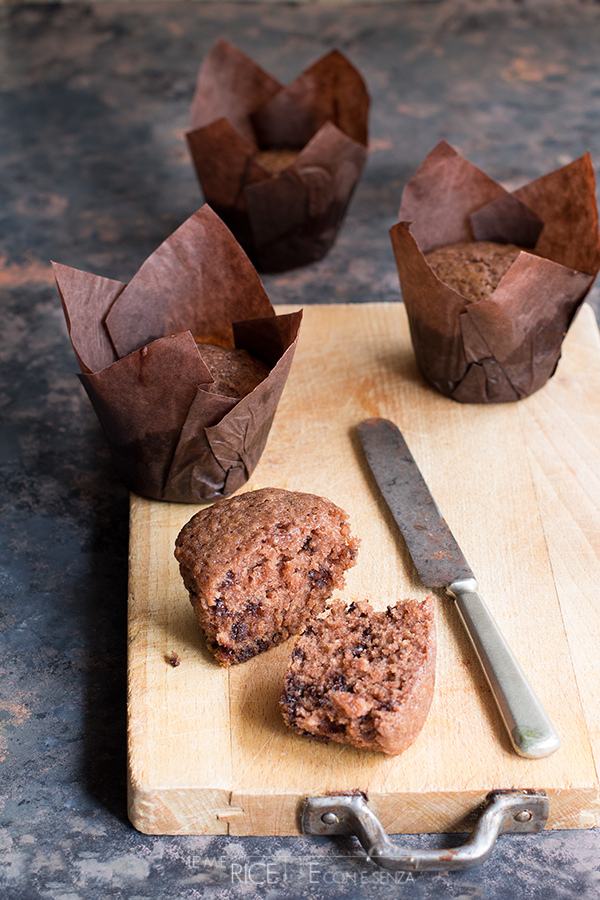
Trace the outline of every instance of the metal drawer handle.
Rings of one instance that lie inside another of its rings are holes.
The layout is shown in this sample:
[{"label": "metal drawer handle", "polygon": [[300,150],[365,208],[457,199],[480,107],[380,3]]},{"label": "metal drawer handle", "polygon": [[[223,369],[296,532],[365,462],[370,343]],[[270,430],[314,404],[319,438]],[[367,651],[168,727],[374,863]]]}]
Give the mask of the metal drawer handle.
[{"label": "metal drawer handle", "polygon": [[335,835],[352,834],[357,837],[372,861],[383,868],[407,871],[456,870],[471,868],[482,864],[489,858],[499,835],[508,832],[537,832],[543,829],[548,817],[548,799],[542,791],[493,791],[486,797],[485,806],[469,839],[461,847],[434,849],[410,849],[399,846],[391,841],[377,817],[369,807],[362,795],[342,795],[307,799],[302,814],[302,829],[305,834],[330,836]]}]

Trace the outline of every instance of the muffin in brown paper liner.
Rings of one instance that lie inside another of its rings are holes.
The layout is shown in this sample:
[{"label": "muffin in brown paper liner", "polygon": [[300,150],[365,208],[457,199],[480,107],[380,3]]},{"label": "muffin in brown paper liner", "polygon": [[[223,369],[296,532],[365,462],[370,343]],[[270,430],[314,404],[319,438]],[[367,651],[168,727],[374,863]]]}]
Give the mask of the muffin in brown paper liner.
[{"label": "muffin in brown paper liner", "polygon": [[[283,271],[323,259],[335,240],[367,157],[369,95],[361,75],[338,50],[328,53],[287,86],[283,86],[233,45],[222,39],[215,44],[201,65],[191,111],[191,128],[186,137],[205,199],[229,226],[257,268],[265,272]],[[265,151],[281,155],[273,172]]]},{"label": "muffin in brown paper liner", "polygon": [[[422,374],[438,391],[460,402],[480,403],[517,401],[539,390],[553,374],[560,358],[562,341],[575,315],[590,290],[600,266],[600,242],[594,171],[589,153],[511,193],[443,141],[432,150],[403,190],[398,222],[390,232],[415,355]],[[523,249],[489,297],[472,302],[438,278],[424,256],[438,247],[466,241],[490,241],[515,244]]]},{"label": "muffin in brown paper liner", "polygon": [[[156,249],[128,284],[52,263],[72,344],[81,369],[80,377],[102,425],[117,471],[128,488],[144,497],[175,502],[203,502],[230,494],[246,482],[261,456],[293,360],[302,312],[277,316],[250,261],[226,226],[208,205],[204,205]],[[269,366],[269,375],[240,400],[209,391],[214,380],[195,339],[243,349]]]}]

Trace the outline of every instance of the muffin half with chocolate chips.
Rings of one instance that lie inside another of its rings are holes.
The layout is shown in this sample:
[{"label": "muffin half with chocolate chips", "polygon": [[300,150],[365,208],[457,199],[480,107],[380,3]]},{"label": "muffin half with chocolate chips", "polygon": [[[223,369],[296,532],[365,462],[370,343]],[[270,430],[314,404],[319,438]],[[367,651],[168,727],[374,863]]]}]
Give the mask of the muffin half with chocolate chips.
[{"label": "muffin half with chocolate chips", "polygon": [[434,693],[436,646],[433,596],[427,596],[424,601],[406,600],[377,612],[365,601],[353,603],[347,607],[339,601],[332,604],[329,614],[311,623],[297,641],[286,674],[280,703],[286,724],[299,733],[326,742],[332,741],[395,755],[401,753],[413,743],[425,723]]},{"label": "muffin half with chocolate chips", "polygon": [[359,542],[351,533],[347,514],[328,499],[314,495],[274,488],[247,492],[219,502],[198,512],[182,529],[176,540],[175,555],[196,616],[205,633],[208,647],[223,665],[240,663],[302,631],[308,622],[323,611],[334,590],[344,585],[346,570],[355,564]]}]

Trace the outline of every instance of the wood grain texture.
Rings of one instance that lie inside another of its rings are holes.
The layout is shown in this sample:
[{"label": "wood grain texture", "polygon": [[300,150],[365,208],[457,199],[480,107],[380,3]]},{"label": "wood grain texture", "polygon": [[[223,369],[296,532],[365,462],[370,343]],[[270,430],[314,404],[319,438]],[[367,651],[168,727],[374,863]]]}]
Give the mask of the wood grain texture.
[{"label": "wood grain texture", "polygon": [[[442,511],[478,578],[481,592],[562,736],[563,747],[547,760],[526,760],[513,753],[485,680],[453,606],[441,591],[436,594],[438,641],[437,684],[431,712],[418,740],[399,757],[313,742],[286,729],[279,712],[278,699],[291,642],[228,670],[219,666],[207,652],[173,556],[174,538],[198,507],[131,498],[129,634],[129,798],[131,822],[142,832],[177,834],[295,834],[304,797],[360,789],[391,834],[463,830],[470,813],[492,788],[542,788],[550,794],[550,829],[596,825],[600,811],[596,760],[600,751],[600,705],[595,697],[600,674],[600,610],[595,596],[600,579],[600,341],[592,310],[584,306],[567,337],[557,374],[541,391],[517,403],[487,406],[457,404],[427,387],[415,366],[403,304],[374,304],[306,307],[296,356],[262,460],[244,490],[274,486],[323,494],[346,509],[361,543],[357,566],[347,574],[346,600],[366,598],[378,607],[426,593],[362,457],[355,426],[366,416],[387,416],[399,425]],[[182,659],[176,668],[168,662],[172,650]]]}]

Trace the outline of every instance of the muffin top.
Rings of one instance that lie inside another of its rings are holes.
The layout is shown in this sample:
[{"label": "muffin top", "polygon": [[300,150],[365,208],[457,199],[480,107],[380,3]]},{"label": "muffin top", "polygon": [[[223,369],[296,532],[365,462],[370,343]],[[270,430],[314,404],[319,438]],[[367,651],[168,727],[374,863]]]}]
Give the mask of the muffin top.
[{"label": "muffin top", "polygon": [[299,151],[287,149],[268,149],[259,151],[255,157],[256,161],[260,164],[272,174],[275,175],[279,174],[291,165],[299,155]]},{"label": "muffin top", "polygon": [[438,278],[470,301],[474,302],[486,298],[494,291],[521,251],[517,245],[483,241],[453,243],[436,249],[424,255],[426,260]]},{"label": "muffin top", "polygon": [[223,347],[219,345],[196,340],[200,354],[210,371],[214,379],[214,383],[205,387],[208,391],[236,399],[240,399],[252,391],[271,372],[267,365],[243,349]]}]

